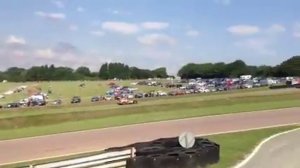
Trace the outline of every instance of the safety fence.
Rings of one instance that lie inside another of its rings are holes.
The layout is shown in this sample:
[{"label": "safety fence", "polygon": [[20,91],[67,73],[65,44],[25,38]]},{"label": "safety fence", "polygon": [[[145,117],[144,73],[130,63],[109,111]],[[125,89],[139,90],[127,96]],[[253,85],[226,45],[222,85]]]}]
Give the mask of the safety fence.
[{"label": "safety fence", "polygon": [[48,163],[35,165],[32,165],[29,167],[34,168],[125,168],[126,166],[126,160],[132,157],[132,149],[125,149],[127,150],[117,151],[105,152],[100,154],[84,157],[74,159],[66,160],[55,162]]}]

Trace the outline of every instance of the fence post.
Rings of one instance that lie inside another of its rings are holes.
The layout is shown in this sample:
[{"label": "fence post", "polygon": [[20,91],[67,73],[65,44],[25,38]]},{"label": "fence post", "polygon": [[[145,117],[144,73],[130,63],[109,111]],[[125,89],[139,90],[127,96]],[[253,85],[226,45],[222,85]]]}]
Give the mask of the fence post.
[{"label": "fence post", "polygon": [[129,157],[133,158],[135,153],[135,148],[133,147],[132,146],[130,150],[131,152],[131,156]]}]

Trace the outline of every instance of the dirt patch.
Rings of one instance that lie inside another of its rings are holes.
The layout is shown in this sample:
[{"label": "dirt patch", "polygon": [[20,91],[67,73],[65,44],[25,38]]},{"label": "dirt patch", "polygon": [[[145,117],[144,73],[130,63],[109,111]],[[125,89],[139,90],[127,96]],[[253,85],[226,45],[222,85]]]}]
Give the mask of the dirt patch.
[{"label": "dirt patch", "polygon": [[40,93],[42,90],[42,89],[39,85],[35,84],[37,85],[32,85],[27,87],[26,91],[28,96],[32,96],[32,95]]}]

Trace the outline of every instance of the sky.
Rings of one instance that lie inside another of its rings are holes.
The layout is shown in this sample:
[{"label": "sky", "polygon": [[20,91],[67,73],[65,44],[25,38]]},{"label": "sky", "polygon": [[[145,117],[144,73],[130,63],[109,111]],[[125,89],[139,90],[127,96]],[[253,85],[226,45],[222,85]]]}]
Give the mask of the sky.
[{"label": "sky", "polygon": [[0,0],[0,70],[15,66],[27,68],[33,66],[47,65],[65,66],[76,68],[80,66],[88,66],[93,71],[98,71],[101,65],[106,62],[120,62],[141,68],[154,69],[162,66],[167,68],[169,74],[175,74],[185,63],[230,62],[240,58],[250,65],[276,65],[289,58],[300,53],[300,1],[296,0],[189,0]]}]

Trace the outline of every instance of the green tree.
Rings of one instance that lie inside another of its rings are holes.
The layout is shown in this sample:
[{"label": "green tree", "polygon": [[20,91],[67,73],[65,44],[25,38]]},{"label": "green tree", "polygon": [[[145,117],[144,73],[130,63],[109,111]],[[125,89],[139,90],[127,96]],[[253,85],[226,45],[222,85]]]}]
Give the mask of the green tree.
[{"label": "green tree", "polygon": [[268,77],[273,76],[274,72],[274,68],[270,66],[262,65],[264,66],[261,66],[257,67],[255,72],[254,75],[254,76],[263,77]]},{"label": "green tree", "polygon": [[109,70],[108,63],[106,63],[102,65],[99,71],[99,78],[107,80],[108,79],[110,79],[110,75]]},{"label": "green tree", "polygon": [[165,67],[161,67],[159,68],[158,68],[152,71],[154,77],[161,78],[167,78],[168,77],[166,68]]},{"label": "green tree", "polygon": [[197,74],[197,66],[199,65],[192,63],[190,63],[185,65],[179,70],[178,75],[179,77],[180,75],[180,77],[185,79],[190,78],[195,78],[200,77],[200,74]]},{"label": "green tree", "polygon": [[300,76],[300,56],[295,56],[281,63],[277,68],[277,70],[276,75],[279,76]]},{"label": "green tree", "polygon": [[227,76],[232,77],[238,77],[242,75],[246,75],[250,73],[247,67],[247,66],[244,61],[240,60],[237,60],[231,63],[227,64],[226,69]]},{"label": "green tree", "polygon": [[238,60],[231,63],[227,64],[226,64],[222,62],[216,63],[215,64],[211,63],[198,64],[190,63],[185,65],[179,70],[178,75],[182,78],[195,78],[199,77],[204,78],[214,78],[235,77],[239,77],[240,75],[249,74],[253,71],[253,74],[256,68],[252,66],[247,66],[242,60]]},{"label": "green tree", "polygon": [[5,77],[7,78],[6,80],[13,82],[18,82],[23,81],[25,80],[25,76],[26,70],[24,68],[12,67],[10,68],[8,68],[5,72]]},{"label": "green tree", "polygon": [[77,80],[79,79],[75,74],[73,69],[68,67],[58,67],[55,69],[54,78],[56,80]]},{"label": "green tree", "polygon": [[140,69],[136,67],[131,67],[130,69],[131,73],[130,74],[130,78],[135,79],[142,79],[153,78],[154,76],[152,71],[145,69]]},{"label": "green tree", "polygon": [[85,77],[90,77],[91,76],[91,72],[89,68],[88,67],[80,66],[82,67],[78,67],[75,72],[80,75],[84,76]]},{"label": "green tree", "polygon": [[0,82],[3,82],[1,81],[6,80],[5,73],[0,71]]}]

